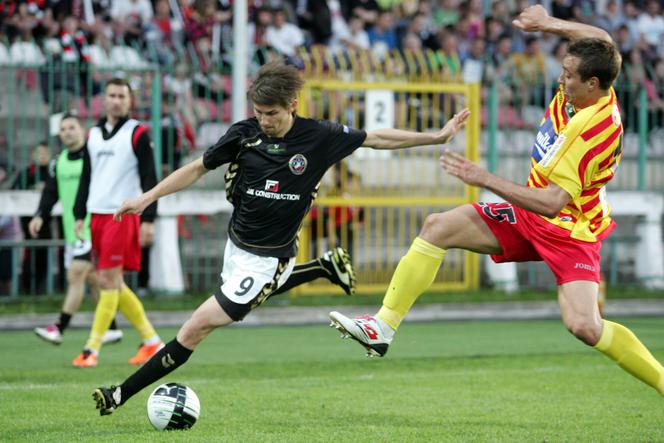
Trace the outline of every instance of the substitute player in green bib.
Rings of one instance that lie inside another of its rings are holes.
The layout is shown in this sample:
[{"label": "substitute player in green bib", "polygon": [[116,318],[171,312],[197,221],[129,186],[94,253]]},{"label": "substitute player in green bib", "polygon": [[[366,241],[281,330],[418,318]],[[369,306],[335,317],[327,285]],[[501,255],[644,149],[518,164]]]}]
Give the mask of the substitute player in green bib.
[{"label": "substitute player in green bib", "polygon": [[[61,119],[59,137],[66,149],[61,152],[57,159],[52,161],[49,170],[49,176],[44,187],[37,212],[29,224],[29,230],[32,237],[36,237],[44,223],[44,218],[48,218],[55,204],[60,201],[62,208],[62,228],[65,241],[65,266],[67,270],[67,291],[58,322],[44,327],[35,328],[35,333],[41,338],[58,346],[63,340],[63,333],[68,326],[72,316],[79,308],[83,297],[85,282],[89,285],[92,296],[98,300],[99,287],[90,258],[91,246],[90,215],[86,218],[81,240],[76,237],[75,230],[75,221],[73,209],[83,168],[82,149],[85,145],[85,130],[78,116],[67,112]],[[112,327],[103,338],[104,343],[113,343],[122,339],[122,331],[118,330],[114,321]]]}]

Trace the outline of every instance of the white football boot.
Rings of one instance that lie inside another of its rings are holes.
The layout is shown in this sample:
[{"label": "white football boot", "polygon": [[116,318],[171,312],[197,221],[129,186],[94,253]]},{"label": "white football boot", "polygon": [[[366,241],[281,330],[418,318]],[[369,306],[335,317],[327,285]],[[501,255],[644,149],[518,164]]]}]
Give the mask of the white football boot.
[{"label": "white football boot", "polygon": [[108,329],[102,338],[102,344],[105,345],[116,343],[120,342],[123,338],[123,331],[118,329]]},{"label": "white football boot", "polygon": [[60,345],[63,341],[63,337],[59,329],[55,324],[51,324],[46,327],[38,327],[33,330],[37,336],[46,341],[56,345]]},{"label": "white football boot", "polygon": [[374,316],[367,315],[350,318],[336,311],[332,311],[329,315],[331,322],[330,326],[335,328],[342,333],[342,338],[346,338],[350,337],[360,343],[367,351],[367,355],[371,357],[377,356],[382,357],[386,354],[391,343],[394,332],[390,327]]}]

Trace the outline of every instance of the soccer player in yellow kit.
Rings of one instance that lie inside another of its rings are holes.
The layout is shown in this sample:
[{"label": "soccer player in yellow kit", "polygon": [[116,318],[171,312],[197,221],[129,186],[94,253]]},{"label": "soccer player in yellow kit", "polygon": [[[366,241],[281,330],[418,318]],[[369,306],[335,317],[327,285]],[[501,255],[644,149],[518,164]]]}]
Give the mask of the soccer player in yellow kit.
[{"label": "soccer player in yellow kit", "polygon": [[601,318],[597,305],[601,242],[615,227],[606,198],[605,185],[613,177],[621,157],[623,130],[618,103],[612,85],[620,70],[621,58],[609,35],[601,29],[550,17],[541,5],[527,7],[513,23],[519,29],[529,32],[551,32],[573,40],[562,63],[559,90],[546,111],[533,147],[530,175],[525,186],[494,175],[457,154],[448,153],[440,159],[444,169],[467,184],[487,189],[505,199],[506,203],[478,203],[465,205],[446,212],[428,216],[420,233],[397,267],[377,315],[349,318],[337,312],[329,313],[333,326],[362,344],[373,355],[384,356],[397,328],[417,297],[427,289],[433,281],[447,249],[458,248],[491,255],[495,262],[524,261],[545,261],[555,274],[558,286],[558,299],[563,321],[568,330],[581,341],[603,353],[632,375],[664,394],[664,369],[632,332],[622,325]]}]

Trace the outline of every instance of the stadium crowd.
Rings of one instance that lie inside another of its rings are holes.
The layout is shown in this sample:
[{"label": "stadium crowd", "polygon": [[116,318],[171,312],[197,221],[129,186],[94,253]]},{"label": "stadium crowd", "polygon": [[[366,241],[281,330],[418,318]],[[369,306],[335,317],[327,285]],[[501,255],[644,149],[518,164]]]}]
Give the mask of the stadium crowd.
[{"label": "stadium crowd", "polygon": [[[524,0],[491,1],[473,0],[249,0],[248,39],[254,70],[276,54],[302,66],[301,53],[324,47],[334,54],[368,50],[379,59],[387,54],[433,50],[439,55],[439,67],[450,78],[499,84],[502,101],[543,105],[542,86],[555,87],[567,42],[546,35],[529,37],[510,26],[514,16],[531,2]],[[91,70],[94,82],[81,81],[77,93],[98,95],[105,71],[110,76],[120,70],[137,70],[155,62],[164,66],[163,85],[178,114],[195,129],[201,121],[213,119],[212,112],[201,113],[193,104],[194,99],[204,98],[218,104],[228,98],[231,85],[220,73],[232,63],[232,0],[20,0],[0,2],[0,65],[41,64],[52,59],[63,72],[49,82],[42,74],[41,89],[45,101],[51,100],[47,87],[73,89],[74,63],[79,74]],[[592,24],[607,30],[617,43],[625,61],[623,77],[628,85],[646,85],[649,110],[662,111],[664,104],[658,85],[664,81],[664,17],[661,12],[663,0],[549,0],[543,2],[553,16]],[[58,112],[71,108],[71,102],[52,104],[52,112]],[[149,92],[143,83],[150,83],[152,78],[140,78],[141,90]]]}]

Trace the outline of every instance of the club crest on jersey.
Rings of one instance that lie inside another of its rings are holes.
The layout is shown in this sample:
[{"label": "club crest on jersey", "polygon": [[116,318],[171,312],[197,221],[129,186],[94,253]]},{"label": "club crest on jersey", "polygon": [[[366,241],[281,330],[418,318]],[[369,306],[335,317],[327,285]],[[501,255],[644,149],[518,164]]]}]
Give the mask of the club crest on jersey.
[{"label": "club crest on jersey", "polygon": [[301,154],[297,154],[290,158],[289,163],[289,168],[293,174],[298,175],[303,174],[306,169],[308,161],[304,155]]},{"label": "club crest on jersey", "polygon": [[614,107],[613,111],[612,112],[612,122],[615,127],[620,127],[621,123],[621,118],[620,113],[617,107]]}]

